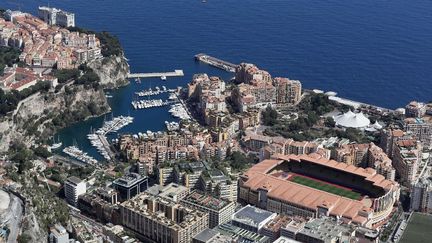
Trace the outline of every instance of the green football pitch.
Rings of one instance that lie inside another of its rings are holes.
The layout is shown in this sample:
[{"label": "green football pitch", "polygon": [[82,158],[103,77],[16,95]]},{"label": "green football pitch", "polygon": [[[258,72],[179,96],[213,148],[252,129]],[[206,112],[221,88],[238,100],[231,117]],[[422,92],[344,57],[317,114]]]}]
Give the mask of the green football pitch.
[{"label": "green football pitch", "polygon": [[361,194],[356,192],[355,192],[342,188],[329,184],[325,183],[315,180],[300,176],[293,176],[291,180],[293,182],[307,186],[313,188],[331,193],[340,196],[348,198],[355,200],[359,200],[361,198]]},{"label": "green football pitch", "polygon": [[423,243],[432,242],[432,215],[422,214],[418,213],[414,213],[411,217],[399,243]]}]

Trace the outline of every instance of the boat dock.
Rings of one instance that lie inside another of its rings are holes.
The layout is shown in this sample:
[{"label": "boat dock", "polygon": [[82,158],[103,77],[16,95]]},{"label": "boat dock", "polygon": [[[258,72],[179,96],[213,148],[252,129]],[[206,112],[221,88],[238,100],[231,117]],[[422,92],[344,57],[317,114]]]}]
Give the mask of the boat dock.
[{"label": "boat dock", "polygon": [[177,77],[184,76],[184,74],[183,70],[174,70],[174,72],[163,72],[145,73],[130,73],[128,74],[128,78],[153,78],[157,77],[161,78],[166,77]]},{"label": "boat dock", "polygon": [[194,56],[197,61],[200,61],[207,64],[218,68],[226,71],[234,73],[238,65],[219,59],[208,55],[203,53],[200,53]]}]

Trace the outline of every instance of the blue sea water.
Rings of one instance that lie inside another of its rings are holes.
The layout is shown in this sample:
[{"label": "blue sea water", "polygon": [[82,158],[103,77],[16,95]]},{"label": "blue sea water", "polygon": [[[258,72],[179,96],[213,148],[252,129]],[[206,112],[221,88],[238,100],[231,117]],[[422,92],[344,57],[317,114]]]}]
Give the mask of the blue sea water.
[{"label": "blue sea water", "polygon": [[[431,101],[432,53],[432,0],[405,0],[369,0],[358,1],[348,0],[208,0],[206,4],[198,0],[180,0],[172,1],[150,0],[68,0],[56,1],[50,0],[50,5],[76,13],[76,24],[85,28],[110,31],[120,38],[133,72],[170,71],[174,69],[183,69],[186,75],[181,78],[170,78],[165,83],[157,79],[145,80],[140,84],[133,83],[129,86],[112,92],[115,97],[110,101],[114,115],[129,114],[135,116],[135,123],[120,131],[137,133],[142,131],[164,129],[163,121],[172,119],[167,112],[168,108],[134,111],[130,104],[133,92],[156,85],[169,87],[184,86],[191,78],[194,73],[205,72],[228,79],[231,74],[194,62],[193,55],[202,52],[236,63],[243,61],[255,63],[275,76],[284,76],[302,81],[304,87],[336,91],[339,96],[394,109],[403,106],[412,99]],[[85,137],[91,127],[99,127],[104,118],[95,118],[63,130],[60,134],[65,143],[70,144],[74,138],[83,147],[89,147]],[[21,3],[24,11],[36,13],[38,5],[47,5],[48,1],[30,0],[11,1],[1,0],[0,8],[19,8],[14,2]]]}]

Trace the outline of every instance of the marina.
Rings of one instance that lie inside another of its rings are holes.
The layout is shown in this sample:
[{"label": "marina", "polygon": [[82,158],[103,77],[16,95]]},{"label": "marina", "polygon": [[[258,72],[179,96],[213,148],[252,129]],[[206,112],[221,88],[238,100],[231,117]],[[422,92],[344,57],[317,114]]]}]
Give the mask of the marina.
[{"label": "marina", "polygon": [[161,80],[166,80],[168,76],[169,77],[179,77],[184,76],[184,74],[183,70],[177,69],[179,70],[174,70],[174,72],[163,72],[145,73],[130,73],[128,74],[128,78],[132,78],[136,79],[141,78],[161,78]]},{"label": "marina", "polygon": [[164,86],[161,87],[163,88],[159,88],[160,87],[156,86],[155,89],[150,88],[146,90],[139,91],[134,93],[140,97],[144,97],[153,96],[169,92],[172,93],[176,91],[173,89],[168,89]]},{"label": "marina", "polygon": [[75,146],[69,146],[65,148],[64,147],[63,152],[69,156],[85,163],[86,164],[94,165],[97,164],[98,161],[92,157],[90,156],[85,152],[84,152],[77,147]]},{"label": "marina", "polygon": [[110,146],[106,137],[106,134],[116,132],[122,128],[133,122],[133,117],[127,116],[121,116],[113,118],[111,121],[105,121],[102,127],[95,132],[91,131],[92,132],[86,136],[90,141],[91,145],[96,148],[99,153],[107,160],[112,160],[115,156],[113,152],[111,151]]},{"label": "marina", "polygon": [[190,120],[191,118],[187,111],[182,104],[175,104],[173,105],[172,105],[169,111],[169,112],[173,117],[180,118],[182,120]]},{"label": "marina", "polygon": [[203,53],[198,53],[200,54],[195,55],[195,59],[202,62],[220,69],[225,70],[225,71],[234,73],[238,65],[219,59],[208,55]]},{"label": "marina", "polygon": [[165,124],[168,131],[175,131],[180,129],[180,124],[177,122],[171,122],[165,121]]},{"label": "marina", "polygon": [[136,109],[147,109],[156,107],[160,107],[165,106],[176,103],[176,101],[164,101],[161,99],[156,99],[152,100],[142,100],[132,101],[131,103],[135,110]]}]

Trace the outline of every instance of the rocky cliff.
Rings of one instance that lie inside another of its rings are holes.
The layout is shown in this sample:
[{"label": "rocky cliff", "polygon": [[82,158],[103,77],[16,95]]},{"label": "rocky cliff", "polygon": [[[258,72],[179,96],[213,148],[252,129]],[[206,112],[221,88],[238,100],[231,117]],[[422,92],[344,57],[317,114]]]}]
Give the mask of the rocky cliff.
[{"label": "rocky cliff", "polygon": [[64,87],[58,92],[37,93],[21,101],[14,113],[4,118],[0,123],[0,134],[1,138],[0,145],[0,152],[7,151],[10,142],[16,140],[25,142],[29,146],[35,141],[39,139],[43,140],[54,134],[58,129],[93,116],[98,116],[110,111],[105,95],[102,89],[96,89],[88,88],[82,85],[72,85]]},{"label": "rocky cliff", "polygon": [[129,82],[127,78],[130,69],[126,59],[122,54],[122,56],[118,56],[104,57],[106,58],[96,60],[88,64],[89,67],[93,69],[93,70],[100,78],[102,87],[108,89],[114,89],[123,86],[127,85]]}]

